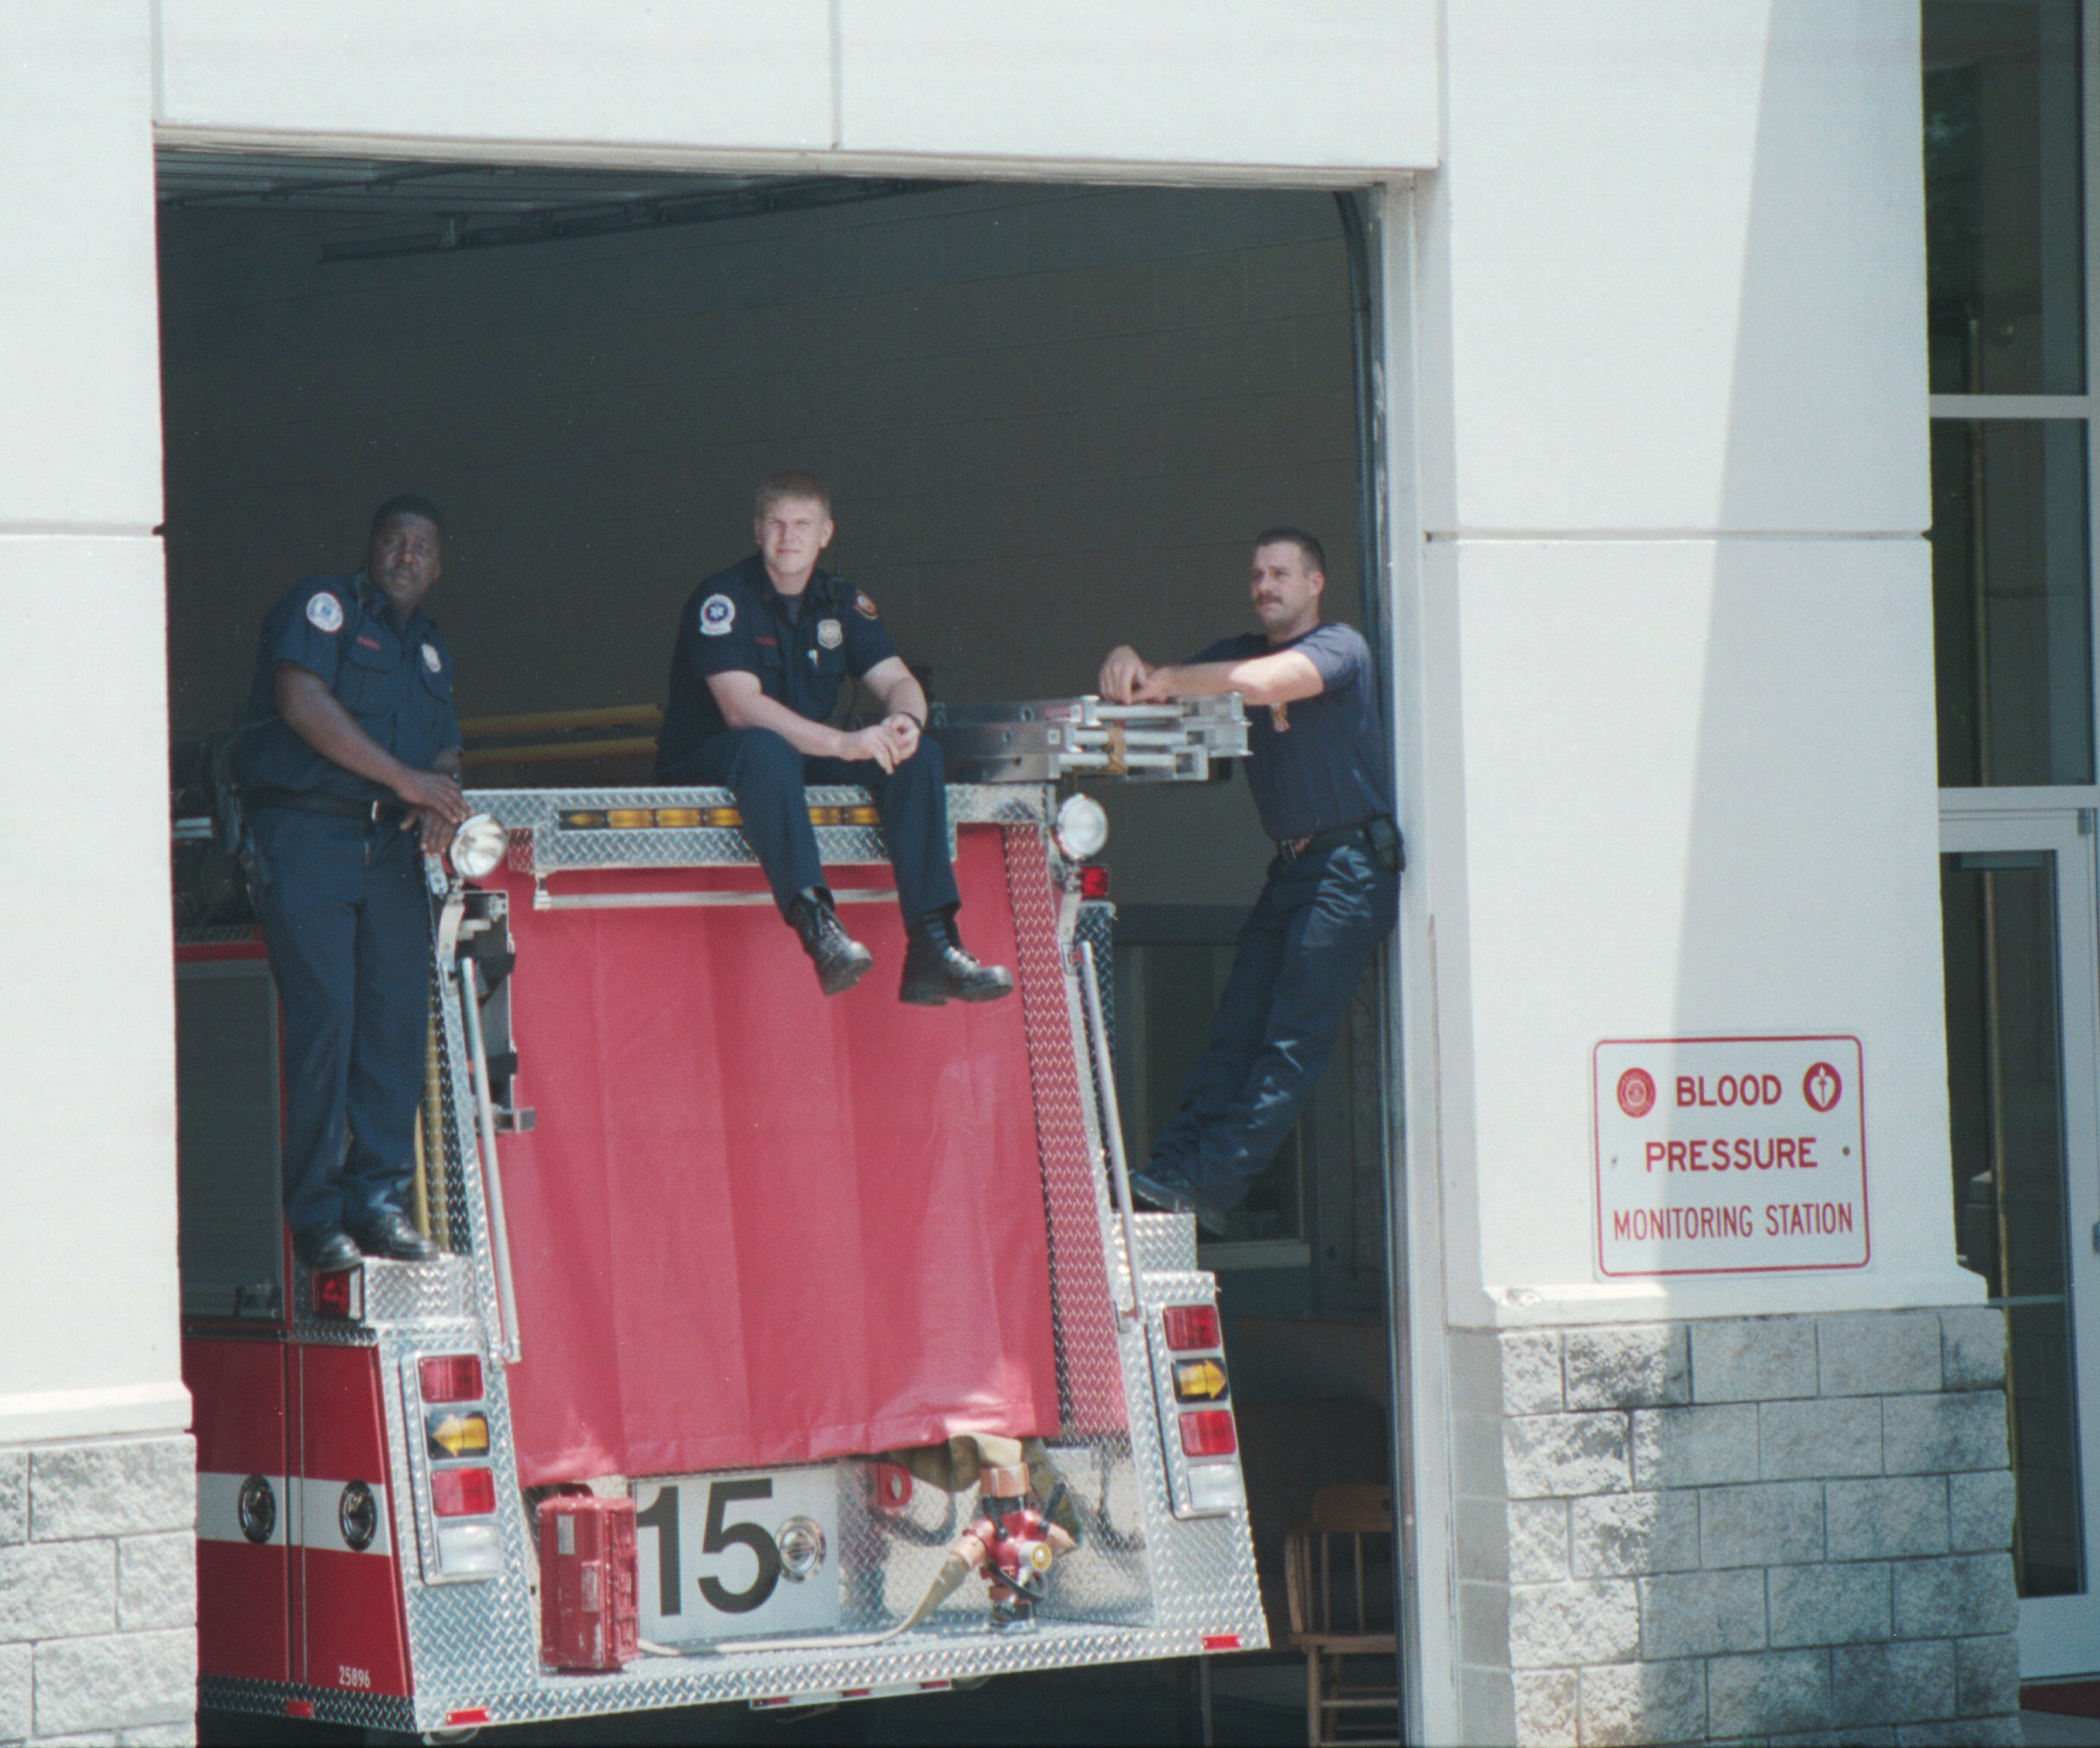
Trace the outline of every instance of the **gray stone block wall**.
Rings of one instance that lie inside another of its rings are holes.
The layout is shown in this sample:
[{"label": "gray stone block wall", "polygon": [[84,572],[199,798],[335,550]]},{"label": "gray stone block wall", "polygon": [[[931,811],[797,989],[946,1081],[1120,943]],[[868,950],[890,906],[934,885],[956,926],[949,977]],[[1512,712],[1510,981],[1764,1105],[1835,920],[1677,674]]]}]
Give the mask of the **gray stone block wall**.
[{"label": "gray stone block wall", "polygon": [[1711,1320],[1641,1326],[1452,1333],[1451,1348],[1458,1497],[1461,1721],[1464,1741],[1535,1745],[1766,1741],[2017,1742],[2017,1663],[2002,1314],[1964,1309]]},{"label": "gray stone block wall", "polygon": [[0,1742],[183,1745],[195,1740],[195,1636],[194,1447],[187,1434],[0,1448]]}]

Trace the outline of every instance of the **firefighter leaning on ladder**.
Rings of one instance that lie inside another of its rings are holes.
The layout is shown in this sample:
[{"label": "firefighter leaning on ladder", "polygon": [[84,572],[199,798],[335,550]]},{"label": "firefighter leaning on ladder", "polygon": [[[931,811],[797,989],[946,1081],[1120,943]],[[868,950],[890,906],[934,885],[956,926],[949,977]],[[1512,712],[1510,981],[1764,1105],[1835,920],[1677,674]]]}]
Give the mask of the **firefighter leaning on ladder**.
[{"label": "firefighter leaning on ladder", "polygon": [[1220,640],[1181,665],[1151,665],[1126,644],[1104,657],[1097,684],[1105,699],[1148,702],[1234,692],[1266,710],[1250,712],[1249,780],[1264,830],[1277,844],[1261,896],[1240,934],[1205,1048],[1189,1072],[1178,1114],[1154,1140],[1146,1169],[1131,1174],[1135,1195],[1159,1208],[1192,1212],[1207,1229],[1223,1233],[1226,1215],[1287,1137],[1320,1075],[1352,992],[1395,916],[1401,845],[1393,817],[1392,782],[1368,643],[1352,626],[1321,621],[1325,555],[1318,539],[1297,528],[1275,528],[1257,535],[1251,560],[1250,602],[1262,631]]}]

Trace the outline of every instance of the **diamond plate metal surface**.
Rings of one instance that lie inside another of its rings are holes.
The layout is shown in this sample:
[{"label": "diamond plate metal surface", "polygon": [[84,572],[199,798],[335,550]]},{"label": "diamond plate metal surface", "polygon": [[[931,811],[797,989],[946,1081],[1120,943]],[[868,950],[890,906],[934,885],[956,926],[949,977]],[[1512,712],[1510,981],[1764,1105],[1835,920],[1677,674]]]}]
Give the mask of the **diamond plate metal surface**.
[{"label": "diamond plate metal surface", "polygon": [[[1081,1516],[1083,1543],[1051,1568],[1047,1599],[1028,1631],[995,1629],[984,1586],[974,1578],[913,1631],[876,1646],[850,1641],[900,1623],[917,1602],[956,1535],[976,1515],[975,1487],[952,1496],[920,1481],[901,1513],[876,1508],[871,1460],[838,1462],[839,1632],[778,1650],[738,1650],[732,1640],[674,1657],[646,1657],[617,1675],[564,1675],[539,1668],[535,1557],[516,1473],[483,1175],[455,971],[433,960],[432,991],[443,1093],[440,1134],[428,1156],[433,1223],[451,1255],[434,1266],[369,1263],[365,1321],[351,1327],[303,1315],[308,1282],[301,1270],[297,1339],[370,1344],[379,1348],[398,1561],[416,1692],[411,1704],[360,1694],[211,1679],[204,1703],[282,1715],[287,1699],[312,1702],[316,1718],[376,1728],[437,1730],[461,1709],[485,1708],[489,1723],[508,1723],[1195,1654],[1232,1635],[1245,1650],[1267,1644],[1245,1510],[1178,1519],[1161,1411],[1148,1303],[1211,1299],[1213,1278],[1194,1270],[1193,1222],[1180,1214],[1136,1215],[1137,1282],[1124,1267],[1122,1221],[1110,1205],[1096,1094],[1070,945],[1078,906],[1066,902],[1046,825],[1049,791],[958,788],[950,795],[958,823],[1000,823],[1020,950],[1017,966],[1049,1231],[1061,1426],[1047,1451]],[[482,1355],[504,1572],[490,1580],[439,1582],[414,1363],[423,1354],[465,1351]],[[719,790],[481,792],[471,797],[540,854],[539,826],[562,810],[591,807],[713,805]]]},{"label": "diamond plate metal surface", "polygon": [[361,1266],[364,1280],[364,1329],[335,1319],[314,1316],[312,1308],[312,1271],[294,1258],[293,1335],[296,1340],[326,1342],[349,1328],[356,1333],[353,1345],[370,1345],[377,1336],[374,1325],[397,1323],[417,1324],[471,1318],[477,1314],[470,1264],[466,1257],[448,1254],[430,1264],[411,1264],[368,1257]]},{"label": "diamond plate metal surface", "polygon": [[1053,879],[1053,847],[1042,827],[1019,827],[1004,833],[1006,871],[1018,943],[1016,980],[1023,1009],[1048,1227],[1062,1425],[1066,1431],[1084,1435],[1123,1428],[1130,1419],[1120,1351],[1117,1305],[1130,1303],[1128,1280],[1111,1239],[1105,1175],[1076,986],[1060,923],[1063,896]]},{"label": "diamond plate metal surface", "polygon": [[[1103,1023],[1108,1045],[1107,1054],[1112,1064],[1115,1061],[1116,1017],[1113,933],[1116,912],[1111,902],[1084,900],[1078,905],[1073,931],[1075,947],[1081,944],[1091,947],[1095,965]],[[1095,1085],[1094,1114],[1097,1128],[1106,1137],[1110,1121],[1107,1090]]]},{"label": "diamond plate metal surface", "polygon": [[961,824],[1047,825],[1054,815],[1056,799],[1054,789],[1040,785],[951,784],[948,788],[950,820]]},{"label": "diamond plate metal surface", "polygon": [[197,1686],[199,1708],[305,1719],[375,1731],[411,1732],[417,1728],[414,1702],[408,1698],[347,1690],[311,1688],[296,1683],[278,1683],[206,1675],[199,1676]]},{"label": "diamond plate metal surface", "polygon": [[1140,1270],[1144,1276],[1147,1301],[1154,1305],[1162,1302],[1161,1289],[1151,1276],[1193,1274],[1198,1270],[1194,1220],[1191,1215],[1141,1211],[1134,1216]]},{"label": "diamond plate metal surface", "polygon": [[[734,808],[735,798],[728,788],[705,788],[573,790],[473,790],[465,796],[470,809],[490,814],[511,833],[509,864],[514,871],[542,876],[563,870],[756,865],[756,856],[739,829],[732,826],[646,826],[642,828],[564,828],[562,814],[633,810]],[[1002,823],[1041,817],[1041,801],[1027,790],[998,790],[976,785],[949,786],[949,854],[955,855],[955,827],[965,824]],[[814,826],[820,860],[827,865],[888,865],[889,854],[877,826],[836,824]],[[810,786],[805,793],[810,808],[864,808],[872,804],[869,792],[857,786]]]},{"label": "diamond plate metal surface", "polygon": [[[1172,1374],[1173,1354],[1166,1340],[1160,1308],[1170,1305],[1216,1305],[1215,1278],[1210,1273],[1191,1270],[1184,1272],[1163,1271],[1146,1276],[1147,1329],[1151,1355],[1154,1394],[1158,1405],[1162,1447],[1166,1457],[1172,1499],[1178,1515],[1186,1517],[1194,1512],[1188,1460],[1174,1425],[1177,1411]],[[1193,1228],[1192,1216],[1179,1215],[1168,1217]]]},{"label": "diamond plate metal surface", "polygon": [[380,1362],[395,1498],[413,1500],[414,1536],[404,1536],[395,1525],[418,1728],[440,1727],[452,1709],[492,1704],[500,1696],[528,1707],[541,1679],[537,1661],[536,1555],[528,1535],[523,1496],[516,1484],[516,1451],[503,1370],[488,1349],[482,1349],[491,1465],[497,1473],[497,1522],[504,1563],[501,1575],[477,1581],[435,1582],[435,1522],[429,1510],[426,1449],[421,1434],[421,1403],[402,1384],[421,1354],[459,1352],[476,1333],[471,1325],[449,1329],[389,1329],[381,1341]]}]

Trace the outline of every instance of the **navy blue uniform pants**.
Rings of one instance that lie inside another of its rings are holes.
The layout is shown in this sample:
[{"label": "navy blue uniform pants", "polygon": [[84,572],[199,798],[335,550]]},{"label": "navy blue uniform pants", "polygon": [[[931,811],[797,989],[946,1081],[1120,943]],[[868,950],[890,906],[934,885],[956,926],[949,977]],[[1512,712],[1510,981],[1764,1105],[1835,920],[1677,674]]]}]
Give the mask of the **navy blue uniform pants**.
[{"label": "navy blue uniform pants", "polygon": [[1232,1206],[1286,1139],[1326,1063],[1344,1010],[1367,965],[1396,916],[1397,875],[1382,868],[1360,841],[1271,865],[1262,891],[1240,936],[1205,1046],[1185,1081],[1180,1113],[1154,1142],[1150,1169],[1182,1176],[1200,1196],[1222,1206]]},{"label": "navy blue uniform pants", "polygon": [[674,783],[726,787],[734,793],[746,839],[751,843],[783,916],[796,893],[825,884],[803,789],[806,785],[857,785],[869,789],[878,810],[906,922],[960,902],[948,853],[944,764],[939,743],[923,737],[913,757],[886,775],[876,763],[805,757],[770,729],[730,730],[708,738],[660,776]]},{"label": "navy blue uniform pants", "polygon": [[414,833],[353,819],[265,807],[254,814],[256,839],[270,880],[261,903],[262,928],[281,1003],[287,1105],[282,1161],[286,1219],[295,1232],[334,1221],[354,1227],[389,1209],[400,1209],[414,1176],[414,1123],[422,1089],[428,1009],[430,913]]}]

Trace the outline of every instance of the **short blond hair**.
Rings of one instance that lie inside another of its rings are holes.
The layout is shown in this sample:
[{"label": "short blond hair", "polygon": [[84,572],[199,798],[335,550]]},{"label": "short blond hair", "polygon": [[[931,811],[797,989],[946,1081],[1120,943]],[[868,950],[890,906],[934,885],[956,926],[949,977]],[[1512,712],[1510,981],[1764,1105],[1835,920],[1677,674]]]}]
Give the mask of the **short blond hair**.
[{"label": "short blond hair", "polygon": [[830,493],[823,480],[806,470],[788,469],[769,473],[758,483],[755,491],[755,516],[762,522],[773,504],[786,499],[813,501],[820,505],[828,519],[832,510]]}]

